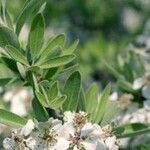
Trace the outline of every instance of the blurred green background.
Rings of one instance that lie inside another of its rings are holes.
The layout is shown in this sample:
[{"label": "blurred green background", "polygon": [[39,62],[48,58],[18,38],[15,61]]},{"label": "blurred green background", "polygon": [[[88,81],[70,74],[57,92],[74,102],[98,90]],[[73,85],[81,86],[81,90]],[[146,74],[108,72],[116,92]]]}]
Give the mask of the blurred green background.
[{"label": "blurred green background", "polygon": [[[77,53],[80,64],[80,69],[82,74],[85,81],[95,81],[99,82],[108,83],[108,79],[111,80],[110,76],[104,66],[103,60],[112,65],[117,63],[117,59],[118,55],[124,55],[125,52],[129,43],[132,43],[136,37],[144,32],[145,28],[149,21],[150,11],[150,0],[93,0],[49,0],[47,4],[45,9],[44,14],[46,21],[46,36],[64,32],[67,36],[70,43],[76,39],[80,40],[78,48]],[[12,0],[7,2],[7,7],[14,21],[16,19],[15,17],[17,16],[25,1],[26,0]]]}]

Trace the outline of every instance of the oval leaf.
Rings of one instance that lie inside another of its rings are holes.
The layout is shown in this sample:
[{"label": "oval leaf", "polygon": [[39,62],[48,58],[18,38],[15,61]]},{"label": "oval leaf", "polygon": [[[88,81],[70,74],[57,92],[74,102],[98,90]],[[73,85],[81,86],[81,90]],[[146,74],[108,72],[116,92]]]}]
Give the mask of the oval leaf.
[{"label": "oval leaf", "polygon": [[33,58],[37,58],[36,57],[39,53],[40,49],[42,48],[44,33],[44,19],[42,15],[43,14],[37,14],[35,18],[34,18],[32,23],[31,28],[29,35],[29,42],[28,44],[30,48],[31,54]]}]

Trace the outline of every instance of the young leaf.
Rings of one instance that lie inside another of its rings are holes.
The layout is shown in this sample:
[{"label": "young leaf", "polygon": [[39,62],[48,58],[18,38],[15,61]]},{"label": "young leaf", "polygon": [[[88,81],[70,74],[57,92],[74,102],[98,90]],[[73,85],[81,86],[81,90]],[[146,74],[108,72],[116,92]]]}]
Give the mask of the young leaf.
[{"label": "young leaf", "polygon": [[51,39],[49,40],[47,46],[46,47],[42,52],[42,54],[40,54],[40,58],[38,62],[36,63],[40,64],[44,62],[47,57],[48,57],[50,53],[54,53],[52,52],[56,50],[56,48],[61,47],[63,47],[65,42],[65,38],[64,34],[59,34],[59,35],[53,38],[49,38]]},{"label": "young leaf", "polygon": [[97,111],[95,115],[95,121],[94,122],[98,123],[102,121],[104,114],[107,104],[110,92],[111,88],[111,86],[109,83],[104,90],[99,102],[97,109]]},{"label": "young leaf", "polygon": [[25,65],[28,65],[28,63],[25,56],[20,52],[22,51],[20,51],[14,47],[10,45],[7,45],[6,48],[7,51],[10,56],[15,60]]},{"label": "young leaf", "polygon": [[89,115],[91,120],[92,118],[95,119],[92,117],[95,117],[95,114],[94,114],[96,106],[97,106],[98,100],[98,88],[96,84],[95,83],[93,84],[92,85],[88,90],[85,97],[86,97],[86,111]]},{"label": "young leaf", "polygon": [[7,45],[12,45],[14,47],[19,48],[20,47],[19,44],[18,39],[15,33],[10,29],[6,27],[2,26],[0,26],[0,47],[6,48],[4,47]]},{"label": "young leaf", "polygon": [[16,26],[16,32],[18,36],[26,20],[30,17],[31,17],[37,13],[42,5],[43,4],[48,0],[27,0],[26,3],[25,3],[23,8],[17,19]]},{"label": "young leaf", "polygon": [[52,59],[45,62],[38,66],[41,67],[39,68],[46,69],[56,67],[65,65],[69,63],[75,59],[75,55],[65,55],[67,56],[63,56]]},{"label": "young leaf", "polygon": [[58,98],[56,98],[50,102],[50,106],[52,109],[56,109],[60,108],[65,101],[67,97],[68,96],[64,95]]},{"label": "young leaf", "polygon": [[47,121],[49,117],[47,112],[43,106],[42,108],[42,106],[38,100],[39,99],[33,99],[32,101],[32,105],[35,116],[38,121],[43,121],[41,122]]},{"label": "young leaf", "polygon": [[10,126],[15,127],[21,127],[25,125],[26,124],[26,120],[23,118],[15,114],[2,109],[0,109],[0,123]]},{"label": "young leaf", "polygon": [[31,27],[31,29],[29,35],[29,42],[28,44],[30,48],[31,54],[33,58],[36,58],[40,51],[42,47],[44,34],[44,19],[42,15],[43,14],[37,14],[33,20]]},{"label": "young leaf", "polygon": [[80,90],[81,84],[81,76],[79,72],[77,71],[72,74],[71,75],[66,82],[64,89],[64,92],[66,96],[67,94],[67,98],[63,105],[63,110],[66,111],[64,110],[76,111],[78,103]]}]

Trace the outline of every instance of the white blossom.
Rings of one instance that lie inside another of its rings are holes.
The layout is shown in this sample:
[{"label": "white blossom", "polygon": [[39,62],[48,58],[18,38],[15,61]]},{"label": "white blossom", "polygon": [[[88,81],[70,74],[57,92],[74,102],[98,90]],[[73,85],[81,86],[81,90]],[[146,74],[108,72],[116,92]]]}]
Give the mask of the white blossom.
[{"label": "white blossom", "polygon": [[18,148],[18,150],[22,150],[27,149],[31,150],[30,149],[30,147],[28,147],[33,145],[29,143],[33,141],[31,140],[33,139],[29,138],[28,137],[34,128],[35,127],[33,122],[32,120],[28,120],[27,124],[22,128],[17,129],[13,130],[12,134],[11,132],[11,137],[9,138],[5,138],[3,142],[3,145],[6,150],[15,150],[13,149]]}]

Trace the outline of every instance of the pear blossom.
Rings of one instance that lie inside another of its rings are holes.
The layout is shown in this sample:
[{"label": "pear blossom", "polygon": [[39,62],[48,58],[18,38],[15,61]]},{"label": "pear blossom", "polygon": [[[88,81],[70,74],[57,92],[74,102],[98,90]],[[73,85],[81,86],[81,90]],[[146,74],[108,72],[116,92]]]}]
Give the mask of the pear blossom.
[{"label": "pear blossom", "polygon": [[27,124],[22,128],[17,129],[13,130],[12,134],[11,132],[11,137],[9,138],[5,138],[3,142],[3,145],[6,150],[15,150],[17,148],[19,150],[29,150],[32,148],[29,146],[32,146],[32,144],[29,144],[33,141],[32,140],[31,138],[28,138],[30,134],[34,128],[35,126],[32,120],[28,120]]}]

